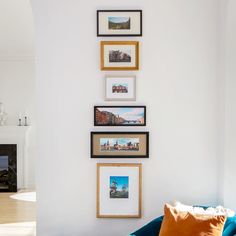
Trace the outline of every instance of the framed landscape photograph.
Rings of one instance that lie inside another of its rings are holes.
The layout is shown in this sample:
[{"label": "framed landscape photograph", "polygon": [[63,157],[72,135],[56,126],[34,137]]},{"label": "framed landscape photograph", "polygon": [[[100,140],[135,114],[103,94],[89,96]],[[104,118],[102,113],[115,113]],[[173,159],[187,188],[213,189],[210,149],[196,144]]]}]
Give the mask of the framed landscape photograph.
[{"label": "framed landscape photograph", "polygon": [[101,41],[101,70],[138,70],[139,68],[139,42],[137,41]]},{"label": "framed landscape photograph", "polygon": [[142,10],[98,10],[97,13],[97,36],[110,36],[108,37],[116,36],[114,37],[121,36],[142,36]]},{"label": "framed landscape photograph", "polygon": [[142,198],[142,164],[128,164],[102,163],[98,163],[97,166],[97,218],[141,218]]},{"label": "framed landscape photograph", "polygon": [[145,126],[146,124],[146,106],[94,106],[94,126]]},{"label": "framed landscape photograph", "polygon": [[149,158],[149,132],[91,132],[91,158]]},{"label": "framed landscape photograph", "polygon": [[116,76],[110,77],[112,76],[107,76],[105,80],[105,100],[112,101],[135,101],[136,99],[136,77],[134,76]]}]

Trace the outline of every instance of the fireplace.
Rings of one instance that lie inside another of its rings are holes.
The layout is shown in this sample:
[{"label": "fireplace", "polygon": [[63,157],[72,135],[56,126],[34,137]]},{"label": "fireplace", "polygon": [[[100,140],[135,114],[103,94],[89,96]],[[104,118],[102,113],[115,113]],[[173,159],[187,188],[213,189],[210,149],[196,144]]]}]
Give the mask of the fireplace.
[{"label": "fireplace", "polygon": [[0,192],[16,192],[17,190],[17,157],[16,159],[17,151],[17,145],[15,144],[0,144]]}]

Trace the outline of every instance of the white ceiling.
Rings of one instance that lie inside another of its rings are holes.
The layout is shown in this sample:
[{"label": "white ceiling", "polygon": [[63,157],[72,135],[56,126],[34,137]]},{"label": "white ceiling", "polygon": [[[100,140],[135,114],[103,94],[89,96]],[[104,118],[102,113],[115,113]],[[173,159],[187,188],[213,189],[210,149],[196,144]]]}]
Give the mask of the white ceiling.
[{"label": "white ceiling", "polygon": [[34,52],[34,26],[32,10],[30,4],[30,0],[0,0],[0,60],[5,60],[26,59],[33,58]]}]

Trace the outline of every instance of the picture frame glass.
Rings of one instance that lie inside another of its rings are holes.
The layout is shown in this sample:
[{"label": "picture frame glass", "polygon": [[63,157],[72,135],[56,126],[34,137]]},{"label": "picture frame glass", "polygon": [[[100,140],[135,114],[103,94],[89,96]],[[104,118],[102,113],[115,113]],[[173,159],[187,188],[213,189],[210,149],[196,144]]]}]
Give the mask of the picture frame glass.
[{"label": "picture frame glass", "polygon": [[140,217],[141,210],[140,201],[140,166],[135,164],[128,165],[118,164],[113,164],[107,165],[99,164],[98,175],[98,204],[97,213],[98,217],[112,217],[116,218],[129,217]]},{"label": "picture frame glass", "polygon": [[133,100],[133,102],[136,98],[136,78],[131,76],[124,77],[120,77],[119,76],[115,77],[106,77],[105,82],[105,99],[108,100],[114,101],[117,100]]},{"label": "picture frame glass", "polygon": [[141,36],[142,34],[142,11],[140,10],[134,10],[130,11],[126,10],[98,10],[97,15],[97,35],[100,36]]}]

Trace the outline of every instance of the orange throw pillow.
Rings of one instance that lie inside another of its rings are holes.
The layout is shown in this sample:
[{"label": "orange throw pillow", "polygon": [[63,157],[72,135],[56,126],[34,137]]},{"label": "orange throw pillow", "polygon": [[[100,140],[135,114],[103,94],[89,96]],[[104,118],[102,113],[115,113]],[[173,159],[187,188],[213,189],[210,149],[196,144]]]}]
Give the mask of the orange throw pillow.
[{"label": "orange throw pillow", "polygon": [[168,204],[165,204],[164,211],[164,218],[161,227],[160,231],[159,236],[222,236],[225,220],[226,222],[226,216],[222,215],[206,215],[194,214],[187,212],[181,212],[176,210],[175,208]]}]

